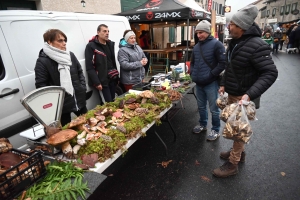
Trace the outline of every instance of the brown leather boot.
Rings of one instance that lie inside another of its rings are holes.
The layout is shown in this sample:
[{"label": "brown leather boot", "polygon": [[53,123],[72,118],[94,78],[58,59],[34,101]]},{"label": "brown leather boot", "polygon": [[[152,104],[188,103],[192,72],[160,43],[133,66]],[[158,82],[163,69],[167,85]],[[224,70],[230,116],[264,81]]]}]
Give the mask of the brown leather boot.
[{"label": "brown leather boot", "polygon": [[224,178],[229,176],[234,175],[238,173],[238,165],[233,164],[228,161],[223,164],[223,165],[218,168],[214,169],[212,173],[213,173],[213,175],[217,177]]},{"label": "brown leather boot", "polygon": [[[230,156],[230,153],[232,149],[231,150],[226,152],[222,152],[220,153],[220,157],[223,159],[228,160]],[[246,155],[244,150],[241,154],[240,162],[243,163],[245,162],[245,157]]]}]

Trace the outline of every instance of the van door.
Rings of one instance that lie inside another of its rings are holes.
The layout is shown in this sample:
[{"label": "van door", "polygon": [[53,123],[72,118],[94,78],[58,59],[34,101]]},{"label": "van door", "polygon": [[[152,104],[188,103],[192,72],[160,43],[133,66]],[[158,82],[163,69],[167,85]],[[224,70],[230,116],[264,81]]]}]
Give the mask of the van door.
[{"label": "van door", "polygon": [[19,100],[24,96],[24,92],[20,81],[14,64],[8,47],[6,41],[6,40],[2,29],[0,25],[0,111],[1,109],[0,116],[0,138],[1,136],[1,130],[2,130],[14,124],[16,119],[25,119],[29,117],[29,113],[25,110]]}]

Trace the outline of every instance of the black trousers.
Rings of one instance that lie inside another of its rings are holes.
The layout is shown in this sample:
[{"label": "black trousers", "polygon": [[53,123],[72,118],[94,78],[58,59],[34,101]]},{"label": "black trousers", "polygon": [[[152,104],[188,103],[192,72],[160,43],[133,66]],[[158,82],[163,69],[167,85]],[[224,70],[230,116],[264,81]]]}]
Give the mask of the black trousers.
[{"label": "black trousers", "polygon": [[285,40],[280,40],[280,45],[279,49],[282,50],[283,45],[284,41]]},{"label": "black trousers", "polygon": [[[60,119],[62,126],[64,126],[70,122],[71,122],[71,112],[69,113],[63,113],[61,116],[61,121]],[[79,110],[75,112],[72,112],[77,116],[87,113],[87,111],[88,111],[86,106],[84,107]]]},{"label": "black trousers", "polygon": [[[110,82],[109,82],[108,86],[103,86],[102,91],[99,91],[100,98],[101,104],[105,102],[113,102],[115,97],[116,89],[116,83],[117,85],[116,81],[112,81]],[[102,92],[102,96],[101,94]]]}]

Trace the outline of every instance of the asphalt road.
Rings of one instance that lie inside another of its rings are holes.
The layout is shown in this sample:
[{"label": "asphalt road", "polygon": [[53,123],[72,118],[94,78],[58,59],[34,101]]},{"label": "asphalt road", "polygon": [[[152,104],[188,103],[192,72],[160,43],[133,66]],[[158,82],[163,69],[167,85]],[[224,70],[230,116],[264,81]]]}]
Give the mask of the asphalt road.
[{"label": "asphalt road", "polygon": [[[300,199],[300,129],[299,125],[300,97],[300,54],[288,54],[281,52],[272,56],[279,72],[278,78],[274,85],[261,97],[261,107],[257,113],[258,120],[251,123],[254,134],[246,148],[246,162],[239,165],[239,174],[225,179],[214,177],[210,171],[223,164],[223,160],[219,158],[220,151],[228,150],[233,142],[222,137],[213,142],[206,141],[206,133],[196,135],[191,133],[192,129],[198,122],[198,116],[196,101],[193,95],[184,96],[183,103],[186,109],[181,109],[171,120],[177,134],[177,141],[173,143],[173,135],[167,123],[160,125],[156,130],[168,146],[168,156],[165,155],[164,147],[151,129],[147,132],[147,136],[138,140],[128,151],[124,157],[117,159],[103,174],[108,176],[89,199],[123,200],[177,199],[198,200],[202,199],[217,200],[226,199],[239,200],[250,199],[259,200],[263,199],[282,200],[292,200]],[[166,168],[162,168],[161,162],[172,160]]]}]

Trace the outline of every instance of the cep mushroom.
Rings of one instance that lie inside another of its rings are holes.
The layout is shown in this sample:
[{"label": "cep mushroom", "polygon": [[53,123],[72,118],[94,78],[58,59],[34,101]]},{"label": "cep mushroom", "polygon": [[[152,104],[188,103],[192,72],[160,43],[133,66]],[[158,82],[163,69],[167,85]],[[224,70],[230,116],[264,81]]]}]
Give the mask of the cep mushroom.
[{"label": "cep mushroom", "polygon": [[150,90],[146,90],[144,91],[138,95],[142,97],[142,101],[141,104],[146,103],[147,99],[150,99],[154,97],[154,95]]},{"label": "cep mushroom", "polygon": [[73,154],[72,146],[70,145],[69,141],[77,136],[78,133],[75,131],[71,129],[67,129],[60,131],[53,135],[48,138],[47,141],[48,144],[54,146],[58,146],[60,145],[64,154],[67,158],[72,158]]}]

